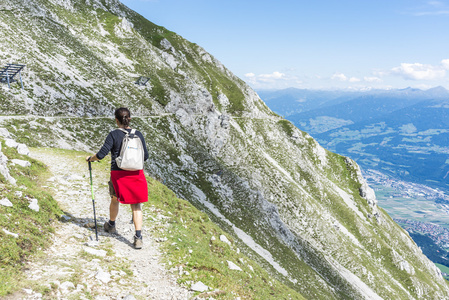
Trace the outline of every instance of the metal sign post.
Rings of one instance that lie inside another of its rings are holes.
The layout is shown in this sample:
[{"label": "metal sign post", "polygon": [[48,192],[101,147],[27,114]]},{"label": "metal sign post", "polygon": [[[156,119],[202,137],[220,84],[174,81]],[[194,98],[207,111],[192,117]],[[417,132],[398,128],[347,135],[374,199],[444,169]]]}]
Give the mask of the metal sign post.
[{"label": "metal sign post", "polygon": [[23,81],[22,80],[21,73],[19,70],[19,76],[22,90],[24,90]]}]

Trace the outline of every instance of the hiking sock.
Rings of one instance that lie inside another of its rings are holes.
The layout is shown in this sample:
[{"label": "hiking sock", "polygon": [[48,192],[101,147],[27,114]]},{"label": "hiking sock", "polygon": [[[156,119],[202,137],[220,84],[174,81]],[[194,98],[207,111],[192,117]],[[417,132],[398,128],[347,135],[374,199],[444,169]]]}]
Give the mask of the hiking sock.
[{"label": "hiking sock", "polygon": [[108,220],[110,221],[108,221],[109,223],[112,227],[115,226],[115,221]]},{"label": "hiking sock", "polygon": [[141,238],[142,237],[141,232],[141,230],[136,230],[136,234],[135,234],[137,238]]}]

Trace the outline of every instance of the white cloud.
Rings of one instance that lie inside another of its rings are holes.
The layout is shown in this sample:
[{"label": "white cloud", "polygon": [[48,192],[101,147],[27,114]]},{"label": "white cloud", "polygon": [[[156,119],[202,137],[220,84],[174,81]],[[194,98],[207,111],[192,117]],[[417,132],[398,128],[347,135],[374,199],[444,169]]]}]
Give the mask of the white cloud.
[{"label": "white cloud", "polygon": [[443,2],[439,1],[429,1],[427,2],[430,6],[437,7],[443,7],[446,5]]},{"label": "white cloud", "polygon": [[284,74],[276,71],[271,74],[263,74],[259,75],[260,78],[273,79],[280,79],[286,76],[284,75],[286,74]]},{"label": "white cloud", "polygon": [[345,74],[336,72],[338,73],[333,74],[331,77],[332,80],[336,80],[341,81],[343,82],[348,81],[352,83],[359,82],[361,81],[361,79],[356,77],[352,77],[348,78]]},{"label": "white cloud", "polygon": [[414,13],[415,16],[421,16],[438,15],[449,15],[449,10],[439,10],[437,11],[426,11],[422,12]]},{"label": "white cloud", "polygon": [[342,73],[335,73],[335,74],[331,76],[332,81],[333,80],[346,81],[348,80],[347,76]]},{"label": "white cloud", "polygon": [[442,68],[443,67],[445,70],[449,70],[449,59],[445,59],[441,61]]},{"label": "white cloud", "polygon": [[418,7],[412,8],[410,12],[408,12],[412,15],[420,17],[422,16],[443,15],[448,15],[449,13],[449,8],[444,2],[440,1],[427,1],[425,4]]},{"label": "white cloud", "polygon": [[383,82],[381,81],[383,80],[378,77],[372,76],[374,77],[365,77],[362,79],[366,82]]},{"label": "white cloud", "polygon": [[244,74],[244,78],[245,77],[248,84],[255,88],[282,88],[294,86],[299,86],[302,82],[295,76],[288,75],[284,73],[277,71],[274,72],[269,74],[261,74],[257,75],[253,73],[248,73]]},{"label": "white cloud", "polygon": [[441,64],[436,66],[431,65],[427,64],[415,63],[401,63],[401,65],[392,69],[391,70],[390,74],[395,75],[401,76],[405,79],[414,80],[431,80],[443,78],[446,74],[446,70],[449,66],[449,60],[443,60]]}]

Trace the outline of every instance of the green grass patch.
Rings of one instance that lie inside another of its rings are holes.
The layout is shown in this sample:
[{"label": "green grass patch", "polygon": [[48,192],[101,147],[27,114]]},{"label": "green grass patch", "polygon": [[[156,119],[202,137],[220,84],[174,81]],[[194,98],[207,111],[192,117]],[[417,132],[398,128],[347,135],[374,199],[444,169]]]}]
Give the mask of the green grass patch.
[{"label": "green grass patch", "polygon": [[449,267],[436,263],[435,265],[444,273],[449,274]]},{"label": "green grass patch", "polygon": [[444,278],[449,281],[449,267],[447,267],[443,265],[436,263],[434,264],[444,273],[448,275],[443,275]]},{"label": "green grass patch", "polygon": [[[174,193],[161,183],[148,177],[149,195],[149,204],[159,216],[163,215],[165,225],[161,225],[152,218],[146,218],[147,225],[151,227],[154,233],[166,239],[162,246],[167,265],[180,275],[177,282],[189,288],[194,283],[200,281],[211,288],[208,292],[196,294],[201,297],[212,297],[216,299],[234,299],[238,297],[245,299],[304,299],[299,293],[275,279],[256,263],[241,252],[231,237],[224,232],[220,227],[210,220],[207,214],[200,211],[187,201],[177,198]],[[228,268],[228,260],[241,267],[242,271],[232,270]],[[231,243],[230,245],[220,240],[220,235],[225,235]]]},{"label": "green grass patch", "polygon": [[[12,176],[17,179],[17,185],[10,185],[4,178],[0,178],[0,190],[1,198],[7,198],[13,205],[12,207],[0,206],[0,281],[0,296],[4,296],[11,292],[15,289],[18,280],[20,280],[22,268],[27,260],[34,255],[39,254],[42,250],[50,245],[49,235],[54,232],[53,223],[62,213],[53,197],[46,192],[42,185],[48,173],[45,165],[29,157],[18,154],[15,148],[6,147],[3,142],[2,151],[9,159],[19,159],[26,160],[31,162],[31,167],[24,168],[16,165],[8,164],[9,169]],[[38,213],[28,207],[31,199],[37,199],[39,207]]]},{"label": "green grass patch", "polygon": [[287,137],[291,137],[293,134],[294,126],[290,121],[283,119],[278,121],[278,125],[280,125],[283,131],[286,133]]},{"label": "green grass patch", "polygon": [[150,83],[151,81],[152,88],[150,93],[152,97],[162,105],[164,106],[168,104],[169,100],[169,98],[164,87],[162,85],[160,81],[157,77],[151,77]]}]

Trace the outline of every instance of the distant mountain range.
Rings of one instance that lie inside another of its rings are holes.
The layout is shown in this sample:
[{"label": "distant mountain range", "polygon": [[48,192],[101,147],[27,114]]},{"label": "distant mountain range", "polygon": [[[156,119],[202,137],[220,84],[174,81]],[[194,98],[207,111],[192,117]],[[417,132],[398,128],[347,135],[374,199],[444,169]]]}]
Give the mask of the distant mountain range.
[{"label": "distant mountain range", "polygon": [[278,91],[258,91],[259,95],[271,109],[294,123],[299,128],[309,133],[321,143],[325,148],[350,157],[355,160],[364,168],[374,169],[410,182],[421,183],[449,191],[449,91],[442,87],[423,90],[409,88],[397,90],[375,90],[364,92],[320,91],[292,89]]}]

